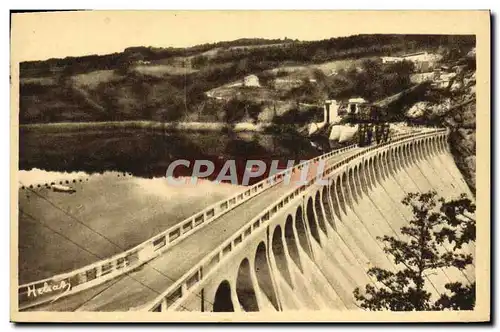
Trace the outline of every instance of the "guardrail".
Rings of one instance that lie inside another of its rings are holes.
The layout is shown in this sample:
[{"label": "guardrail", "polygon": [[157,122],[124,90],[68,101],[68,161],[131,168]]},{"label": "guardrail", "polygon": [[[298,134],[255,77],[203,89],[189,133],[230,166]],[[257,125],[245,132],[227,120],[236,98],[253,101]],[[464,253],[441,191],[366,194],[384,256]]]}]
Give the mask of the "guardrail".
[{"label": "guardrail", "polygon": [[235,207],[240,205],[259,194],[283,181],[284,177],[296,169],[300,169],[309,163],[328,158],[355,148],[355,144],[338,149],[299,164],[294,167],[279,172],[251,186],[247,189],[228,198],[213,204],[176,225],[132,248],[108,258],[68,272],[56,275],[52,277],[18,286],[18,297],[19,309],[22,310],[64,297],[98,285],[135,269],[153,259],[204,226],[215,220]]},{"label": "guardrail", "polygon": [[[297,196],[306,190],[317,180],[313,178],[291,192],[284,195],[277,201],[237,231],[231,237],[216,248],[208,255],[169,287],[166,291],[150,303],[143,306],[138,310],[157,311],[164,311],[179,304],[183,297],[189,295],[189,291],[209,274],[223,258],[227,256],[236,246],[242,245],[243,240],[265,224],[275,214]],[[355,154],[339,162],[325,168],[323,175],[327,175],[358,157],[368,153],[376,149],[408,139],[421,138],[434,135],[437,133],[446,132],[446,129],[439,129],[435,130],[430,130],[423,133],[403,134],[394,136],[391,141],[383,143],[370,147]],[[301,168],[307,164],[313,162],[333,156],[331,152],[298,165],[287,170],[291,171],[296,168]]]}]

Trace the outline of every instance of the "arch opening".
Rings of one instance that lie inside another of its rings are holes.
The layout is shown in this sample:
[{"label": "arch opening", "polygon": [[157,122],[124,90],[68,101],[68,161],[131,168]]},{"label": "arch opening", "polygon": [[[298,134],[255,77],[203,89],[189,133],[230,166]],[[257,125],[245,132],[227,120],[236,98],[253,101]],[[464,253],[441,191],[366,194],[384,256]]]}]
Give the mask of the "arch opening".
[{"label": "arch opening", "polygon": [[414,162],[414,154],[413,143],[409,143],[408,146],[408,160],[410,167]]},{"label": "arch opening", "polygon": [[335,188],[340,206],[344,213],[345,214],[347,214],[345,204],[346,204],[343,191],[341,187],[341,179],[339,176],[336,181],[336,185]]},{"label": "arch opening", "polygon": [[347,173],[347,171],[345,171],[342,176],[342,190],[344,194],[345,202],[346,206],[347,206],[351,209],[353,209],[353,203],[351,197]]},{"label": "arch opening", "polygon": [[394,148],[391,153],[391,162],[394,172],[394,174],[397,174],[399,171],[399,166],[397,162],[397,152],[396,148]]},{"label": "arch opening", "polygon": [[396,166],[396,169],[401,172],[402,166],[400,162],[401,160],[400,147],[397,147],[395,151],[394,157],[395,155],[394,162]]},{"label": "arch opening", "polygon": [[234,308],[233,303],[231,296],[231,288],[229,282],[225,279],[218,287],[215,296],[213,308],[213,312],[234,312]]},{"label": "arch opening", "polygon": [[376,155],[374,159],[374,170],[376,179],[380,184],[382,180],[381,177],[381,169],[380,156]]},{"label": "arch opening", "polygon": [[285,241],[287,245],[288,252],[291,258],[295,263],[302,273],[303,271],[301,263],[296,240],[293,228],[293,218],[290,214],[287,218],[285,225]]},{"label": "arch opening", "polygon": [[441,151],[441,137],[436,137],[435,140],[436,153],[440,153]]},{"label": "arch opening", "polygon": [[406,167],[410,167],[411,165],[411,161],[410,146],[409,144],[405,144],[404,153],[405,155],[405,159],[404,157]]},{"label": "arch opening", "polygon": [[325,218],[330,225],[334,228],[334,219],[328,198],[328,193],[329,191],[327,186],[325,186],[323,187],[322,196],[322,201],[325,213]]},{"label": "arch opening", "polygon": [[416,143],[413,143],[410,145],[411,149],[411,153],[412,163],[418,162],[417,161],[418,159],[416,149]]},{"label": "arch opening", "polygon": [[389,176],[392,176],[394,173],[394,165],[392,163],[392,149],[391,149],[387,151],[387,170],[389,174]]},{"label": "arch opening", "polygon": [[319,226],[326,236],[328,234],[325,222],[325,218],[322,207],[321,192],[318,190],[316,193],[314,205],[318,221]]},{"label": "arch opening", "polygon": [[260,289],[264,293],[276,310],[279,310],[279,307],[272,280],[271,272],[266,252],[266,247],[264,242],[260,242],[257,248],[255,255],[255,271]]},{"label": "arch opening", "polygon": [[425,160],[427,157],[427,153],[425,145],[425,141],[423,140],[421,140],[420,143],[422,159]]},{"label": "arch opening", "polygon": [[431,153],[433,156],[436,152],[435,143],[434,145],[435,140],[433,136],[431,139],[430,137],[430,143]]},{"label": "arch opening", "polygon": [[398,146],[398,151],[399,163],[402,170],[404,170],[406,166],[405,162],[404,149],[401,145],[399,148]]},{"label": "arch opening", "polygon": [[377,178],[375,172],[375,161],[373,157],[371,157],[369,163],[369,171],[371,179],[372,179],[372,184],[374,188],[377,184]]},{"label": "arch opening", "polygon": [[390,163],[389,156],[390,156],[389,151],[385,151],[384,154],[384,158],[385,170],[386,178],[389,178],[391,175]]},{"label": "arch opening", "polygon": [[408,155],[408,148],[406,144],[404,144],[401,151],[402,155],[402,163],[404,168],[408,168],[409,164]]},{"label": "arch opening", "polygon": [[403,150],[401,146],[399,146],[398,149],[398,163],[401,170],[404,170],[405,166],[403,160],[404,159],[403,156]]},{"label": "arch opening", "polygon": [[386,150],[385,157],[386,169],[386,173],[387,177],[391,177],[392,172],[390,158],[391,152],[389,149],[387,152]]},{"label": "arch opening", "polygon": [[417,141],[415,145],[415,152],[416,160],[419,161],[422,159],[421,156],[420,145],[420,141]]},{"label": "arch opening", "polygon": [[366,161],[365,163],[360,165],[359,169],[361,186],[362,191],[367,195],[368,195],[368,191],[369,191],[366,177],[365,173]]},{"label": "arch opening", "polygon": [[391,177],[392,171],[391,173],[390,157],[390,153],[389,151],[385,151],[384,154],[384,158],[385,170],[386,178],[387,178]]},{"label": "arch opening", "polygon": [[388,174],[386,157],[386,153],[384,152],[380,154],[379,161],[380,166],[381,170],[381,180],[385,180],[389,175]]},{"label": "arch opening", "polygon": [[306,210],[308,225],[309,225],[309,229],[313,238],[320,244],[321,244],[319,233],[313,208],[313,202],[311,197],[309,197],[307,204]]},{"label": "arch opening", "polygon": [[348,172],[348,184],[350,188],[351,195],[355,203],[358,203],[357,191],[356,190],[353,174],[353,170],[351,167]]},{"label": "arch opening", "polygon": [[367,160],[366,159],[364,164],[363,171],[363,175],[366,181],[367,185],[368,191],[372,189],[373,188],[372,179],[370,178],[369,169],[369,161]]},{"label": "arch opening", "polygon": [[413,163],[413,151],[412,144],[410,143],[408,143],[408,152],[407,150],[406,154],[408,157],[408,165],[412,165]]},{"label": "arch opening", "polygon": [[259,311],[259,308],[256,296],[251,277],[251,270],[249,260],[246,258],[241,261],[238,271],[238,274],[236,284],[236,291],[238,300],[241,306],[244,310],[248,312]]},{"label": "arch opening", "polygon": [[436,138],[436,144],[437,152],[440,153],[442,152],[442,137],[440,136]]},{"label": "arch opening", "polygon": [[361,186],[360,173],[360,169],[361,165],[359,164],[354,167],[354,169],[353,174],[356,192],[357,195],[359,199],[361,199],[363,195],[362,187]]},{"label": "arch opening", "polygon": [[426,158],[425,153],[425,148],[423,140],[420,140],[419,143],[419,147],[421,159],[424,160]]},{"label": "arch opening", "polygon": [[448,136],[444,135],[442,137],[442,146],[443,152],[446,152],[448,148],[448,147],[447,143],[448,145],[447,137]]},{"label": "arch opening", "polygon": [[335,182],[332,182],[332,184],[330,187],[330,194],[332,201],[333,209],[336,216],[340,221],[341,218],[340,208],[339,204],[335,190],[336,186]]},{"label": "arch opening", "polygon": [[425,139],[424,141],[425,153],[426,158],[427,160],[430,156],[430,152],[428,139]]},{"label": "arch opening", "polygon": [[296,231],[298,235],[299,241],[300,244],[302,248],[311,259],[312,259],[312,255],[307,238],[306,228],[304,222],[302,209],[300,206],[297,210],[295,220]]},{"label": "arch opening", "polygon": [[413,161],[411,143],[408,143],[406,147],[406,154],[407,166],[410,167],[412,165]]},{"label": "arch opening", "polygon": [[291,275],[289,270],[287,258],[285,252],[281,227],[278,225],[275,229],[273,234],[272,243],[272,251],[275,259],[276,265],[279,271],[289,285],[293,288],[293,284],[291,279]]}]

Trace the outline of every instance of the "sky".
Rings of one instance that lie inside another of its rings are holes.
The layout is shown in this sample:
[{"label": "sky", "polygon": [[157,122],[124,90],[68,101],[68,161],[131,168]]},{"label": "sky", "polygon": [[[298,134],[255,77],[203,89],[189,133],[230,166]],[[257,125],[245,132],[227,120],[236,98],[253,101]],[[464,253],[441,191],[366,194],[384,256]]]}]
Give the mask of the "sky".
[{"label": "sky", "polygon": [[13,14],[11,25],[11,44],[12,56],[15,61],[43,60],[51,58],[120,52],[131,46],[176,47],[186,47],[206,43],[234,40],[241,38],[255,38],[282,39],[286,37],[301,40],[318,40],[363,33],[448,33],[461,34],[468,33],[484,20],[485,13],[425,11],[300,11],[296,10],[266,11],[157,11],[94,11],[27,13]]},{"label": "sky", "polygon": [[[204,43],[232,40],[240,38],[290,38],[304,40],[324,39],[342,35],[341,28],[337,32],[329,20],[332,16],[319,12],[306,14],[295,12],[228,12],[220,11],[204,12],[200,11],[184,12],[179,11],[175,12],[164,11],[114,12],[98,11],[96,12],[74,12],[34,13],[14,15],[12,26],[13,30],[18,32],[16,40],[21,46],[20,61],[35,60],[92,54],[105,54],[122,51],[126,48],[132,46],[177,47],[186,47]],[[311,24],[317,27],[331,25],[331,29],[303,28]]]}]

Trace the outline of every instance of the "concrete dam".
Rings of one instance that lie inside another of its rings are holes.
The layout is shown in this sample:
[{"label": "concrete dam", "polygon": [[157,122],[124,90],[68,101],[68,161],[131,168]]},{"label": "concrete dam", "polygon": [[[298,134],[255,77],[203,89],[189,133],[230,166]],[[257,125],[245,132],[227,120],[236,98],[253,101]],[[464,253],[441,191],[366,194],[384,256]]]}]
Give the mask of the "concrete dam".
[{"label": "concrete dam", "polygon": [[[276,214],[266,228],[249,236],[246,246],[234,252],[210,279],[207,275],[204,288],[194,292],[177,310],[246,311],[316,309],[326,309],[345,310],[358,309],[353,296],[353,289],[369,284],[377,285],[365,272],[371,267],[379,267],[390,270],[397,269],[392,260],[387,257],[377,236],[391,235],[401,238],[400,228],[408,223],[413,213],[400,202],[407,192],[423,192],[434,190],[444,198],[458,197],[462,192],[473,197],[455,164],[444,134],[387,146],[352,160],[330,176],[328,185],[311,187],[293,199],[292,206]],[[430,292],[435,296],[445,292],[444,284],[452,281],[473,282],[475,277],[473,268],[462,271],[450,268],[441,270],[427,277]],[[467,250],[474,254],[474,246],[469,246]]]},{"label": "concrete dam", "polygon": [[[390,142],[368,147],[352,146],[328,153],[286,170],[251,187],[247,191],[207,209],[189,219],[174,230],[168,230],[131,251],[66,275],[52,278],[54,282],[65,280],[72,285],[72,291],[54,301],[42,300],[29,308],[37,310],[112,311],[142,310],[149,311],[284,311],[306,309],[359,310],[353,295],[353,289],[369,284],[379,286],[367,273],[369,268],[378,267],[394,271],[399,269],[383,250],[383,244],[375,238],[387,235],[403,239],[400,229],[413,217],[412,210],[400,202],[408,192],[436,191],[440,197],[453,198],[463,193],[475,200],[451,156],[446,129],[424,129],[393,137]],[[470,268],[460,271],[452,268],[442,269],[426,276],[426,287],[435,299],[446,290],[444,284],[456,281],[475,282],[474,263]],[[314,177],[297,186],[283,185],[284,178],[321,161],[326,162],[322,174],[325,181],[319,184]],[[21,303],[25,297],[27,284],[19,288]],[[474,256],[474,244],[464,249]],[[82,278],[92,270],[92,280]],[[443,245],[442,251],[451,249]]]}]

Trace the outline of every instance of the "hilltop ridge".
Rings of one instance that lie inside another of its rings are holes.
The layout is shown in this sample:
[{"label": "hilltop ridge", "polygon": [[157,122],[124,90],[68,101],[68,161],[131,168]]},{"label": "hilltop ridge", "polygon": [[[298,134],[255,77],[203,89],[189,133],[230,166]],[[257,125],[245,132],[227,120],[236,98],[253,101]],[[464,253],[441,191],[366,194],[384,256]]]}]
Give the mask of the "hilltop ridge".
[{"label": "hilltop ridge", "polygon": [[[339,90],[345,80],[341,71],[359,67],[363,61],[377,59],[384,55],[393,55],[423,51],[442,52],[449,48],[468,49],[475,44],[474,36],[382,35],[358,35],[315,41],[301,41],[289,39],[266,39],[250,38],[179,48],[130,47],[119,53],[26,62],[20,63],[20,123],[145,120],[162,121],[267,121],[302,104],[307,104],[306,108],[321,106],[323,99],[336,97],[349,92]],[[256,75],[260,81],[261,88],[231,88],[222,99],[210,97],[207,93],[218,90],[251,74]]]}]

